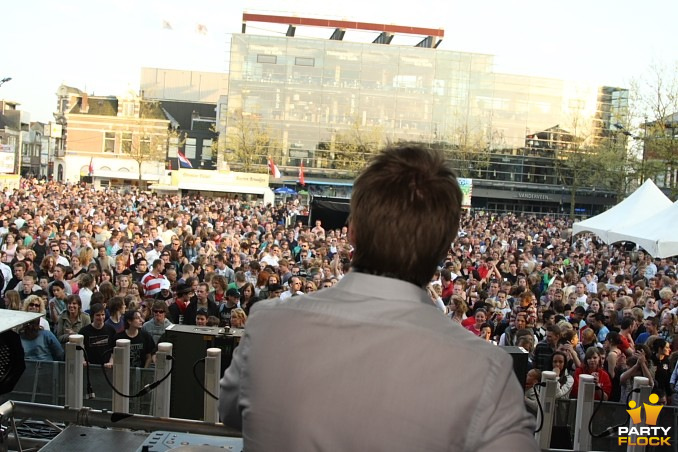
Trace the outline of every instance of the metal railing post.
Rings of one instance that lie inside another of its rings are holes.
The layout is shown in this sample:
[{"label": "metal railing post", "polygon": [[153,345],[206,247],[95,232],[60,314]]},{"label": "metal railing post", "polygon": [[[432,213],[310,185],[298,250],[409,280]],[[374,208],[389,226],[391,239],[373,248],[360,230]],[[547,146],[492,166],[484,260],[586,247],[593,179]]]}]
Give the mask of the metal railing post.
[{"label": "metal railing post", "polygon": [[[171,375],[153,391],[153,415],[159,417],[170,417],[170,412]],[[169,343],[163,342],[158,344],[158,350],[156,354],[155,375],[155,381],[159,381],[167,375],[175,364],[169,362],[171,358],[173,344]]]},{"label": "metal railing post", "polygon": [[[217,348],[208,348],[205,363],[205,388],[213,394],[218,397],[219,393],[219,388],[221,364],[221,349]],[[204,421],[214,423],[218,422],[218,400],[216,400],[208,394],[204,392]]]},{"label": "metal railing post", "polygon": [[[129,394],[130,382],[130,340],[126,339],[117,339],[113,354],[113,384],[116,389],[124,394]],[[114,412],[129,413],[129,399],[120,395],[113,391],[112,398],[112,409]]]},{"label": "metal railing post", "polygon": [[65,350],[65,405],[74,408],[83,408],[83,376],[84,354],[78,347],[84,347],[84,336],[77,334],[69,335],[69,341],[66,345]]},{"label": "metal railing post", "polygon": [[586,374],[580,374],[579,387],[577,400],[574,439],[574,450],[591,450],[592,437],[589,431],[588,425],[592,415],[594,407],[595,389],[594,376]]},{"label": "metal railing post", "polygon": [[536,439],[541,449],[544,450],[550,448],[551,437],[556,405],[556,393],[558,383],[556,379],[556,373],[552,371],[543,371],[541,382],[546,385],[538,389],[538,395],[543,409],[537,413],[537,425],[541,425],[541,429],[536,435]]}]

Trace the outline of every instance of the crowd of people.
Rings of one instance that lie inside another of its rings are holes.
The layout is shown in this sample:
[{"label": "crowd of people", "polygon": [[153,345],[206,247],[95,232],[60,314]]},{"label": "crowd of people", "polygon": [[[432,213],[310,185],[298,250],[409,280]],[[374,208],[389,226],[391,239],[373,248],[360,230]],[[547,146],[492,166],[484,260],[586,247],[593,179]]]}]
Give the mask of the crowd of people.
[{"label": "crowd of people", "polygon": [[[2,308],[44,313],[40,320],[27,324],[20,333],[27,360],[63,360],[63,345],[73,333],[83,334],[90,363],[108,364],[107,352],[118,337],[132,341],[131,365],[141,367],[153,366],[155,347],[169,324],[245,327],[251,307],[262,299],[295,297],[333,287],[350,269],[353,250],[346,227],[326,230],[320,220],[308,226],[294,220],[304,208],[297,199],[273,206],[240,198],[160,195],[137,191],[95,190],[90,186],[23,179],[19,190],[0,192],[0,285],[2,289]],[[502,346],[521,346],[529,352],[528,390],[540,377],[540,372],[553,369],[558,375],[560,397],[576,397],[580,374],[591,374],[602,390],[596,392],[596,398],[625,402],[636,376],[647,376],[663,403],[676,403],[678,337],[676,259],[655,259],[640,250],[602,244],[593,235],[570,237],[571,224],[565,219],[467,212],[462,216],[460,232],[426,288],[433,306],[449,317],[450,328],[464,327],[483,340]],[[535,402],[527,391],[526,403],[531,409]]]}]

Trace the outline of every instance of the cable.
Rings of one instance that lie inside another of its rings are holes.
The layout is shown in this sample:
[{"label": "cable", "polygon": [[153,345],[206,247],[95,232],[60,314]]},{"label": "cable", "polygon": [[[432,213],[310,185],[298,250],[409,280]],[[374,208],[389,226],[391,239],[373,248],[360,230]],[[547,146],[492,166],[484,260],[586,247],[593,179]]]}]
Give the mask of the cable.
[{"label": "cable", "polygon": [[[172,363],[170,370],[165,376],[158,380],[148,384],[143,387],[135,394],[131,395],[125,394],[118,390],[109,379],[104,366],[103,364],[101,367],[104,377],[107,383],[116,394],[122,397],[129,398],[136,398],[141,397],[147,394],[158,386],[163,382],[173,373],[174,367],[174,357],[171,355],[167,355],[167,359],[171,361]],[[113,349],[106,351],[105,355],[106,354],[110,354]]]},{"label": "cable", "polygon": [[538,428],[534,431],[534,435],[535,434],[541,431],[543,427],[544,417],[543,408],[540,402],[539,395],[537,391],[537,387],[546,387],[546,383],[545,382],[542,382],[535,384],[532,389],[533,389],[539,410],[540,418],[540,424]]},{"label": "cable", "polygon": [[80,350],[83,352],[85,361],[87,363],[86,370],[86,381],[87,399],[95,399],[95,394],[91,383],[90,372],[90,365],[87,353],[85,348],[79,345],[76,345],[76,350]]},{"label": "cable", "polygon": [[218,397],[211,393],[204,385],[200,380],[196,372],[197,367],[200,362],[205,362],[206,358],[206,357],[198,360],[194,363],[193,368],[192,370],[194,379],[204,392],[214,399],[219,401]]},{"label": "cable", "polygon": [[[627,415],[624,421],[620,423],[607,428],[601,432],[597,434],[593,432],[593,420],[602,405],[603,401],[603,397],[601,393],[601,398],[595,408],[593,412],[589,421],[588,428],[589,434],[594,438],[601,438],[606,437],[610,435],[616,430],[620,427],[627,425],[630,419],[630,416],[627,410]],[[640,392],[640,388],[636,388],[629,392],[626,399],[626,406],[634,392]],[[601,386],[596,386],[594,390],[594,396],[595,394],[595,390],[600,390],[604,395],[604,391]]]}]

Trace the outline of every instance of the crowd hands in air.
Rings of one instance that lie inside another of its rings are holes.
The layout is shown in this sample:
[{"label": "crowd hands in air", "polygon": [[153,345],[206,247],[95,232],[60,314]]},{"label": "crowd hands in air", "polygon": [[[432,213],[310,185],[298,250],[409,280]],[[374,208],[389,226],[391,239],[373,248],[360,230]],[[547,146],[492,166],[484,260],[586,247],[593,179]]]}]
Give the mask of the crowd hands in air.
[{"label": "crowd hands in air", "polygon": [[[131,366],[151,367],[158,342],[170,324],[244,328],[251,307],[262,299],[294,297],[333,287],[350,269],[351,248],[347,228],[325,229],[320,221],[309,227],[295,221],[295,215],[308,213],[298,200],[274,206],[235,198],[195,196],[163,196],[142,192],[97,191],[80,185],[22,180],[21,190],[1,192],[0,233],[0,266],[3,308],[45,313],[45,317],[24,326],[21,336],[27,360],[63,360],[63,345],[73,333],[83,334],[90,364],[109,364],[110,349],[118,338],[127,338],[132,342]],[[520,346],[530,352],[525,404],[534,412],[537,404],[530,389],[540,378],[540,372],[551,369],[558,374],[558,397],[576,397],[579,374],[591,374],[602,389],[595,397],[624,403],[636,376],[647,376],[663,403],[677,404],[673,396],[678,376],[676,364],[676,317],[678,304],[676,266],[674,259],[654,259],[641,251],[604,245],[591,236],[570,237],[567,220],[474,212],[463,215],[460,233],[426,289],[434,306],[450,318],[451,328],[463,327],[484,340],[502,346]]]}]

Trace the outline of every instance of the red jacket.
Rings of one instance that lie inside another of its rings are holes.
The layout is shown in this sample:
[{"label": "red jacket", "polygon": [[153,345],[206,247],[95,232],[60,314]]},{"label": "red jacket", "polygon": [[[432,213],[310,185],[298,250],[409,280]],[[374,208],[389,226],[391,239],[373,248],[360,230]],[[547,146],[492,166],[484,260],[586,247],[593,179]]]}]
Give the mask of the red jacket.
[{"label": "red jacket", "polygon": [[[603,390],[607,396],[608,401],[612,391],[612,383],[609,375],[606,371],[601,368],[597,371],[599,379],[598,384]],[[586,374],[590,375],[592,373],[584,370],[583,367],[578,367],[575,372],[574,377],[574,383],[571,390],[570,395],[571,398],[577,398],[578,393],[579,379],[580,374]],[[594,396],[596,400],[600,400],[601,396],[600,390],[595,390]]]}]

